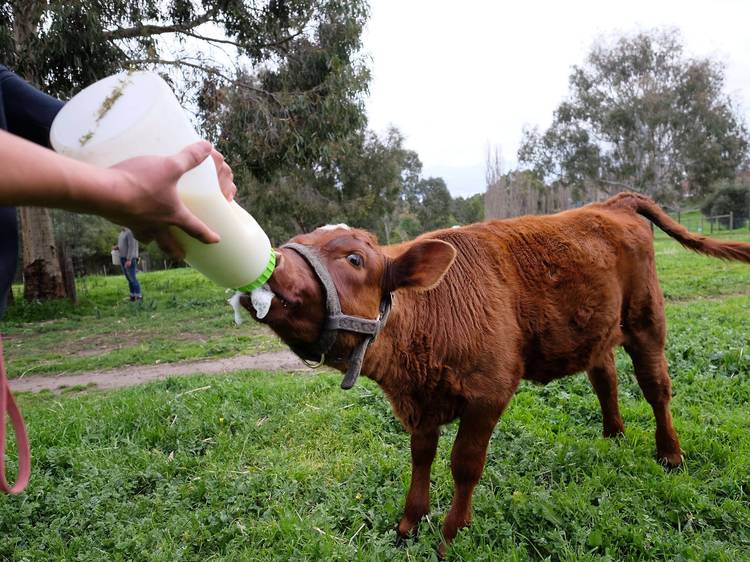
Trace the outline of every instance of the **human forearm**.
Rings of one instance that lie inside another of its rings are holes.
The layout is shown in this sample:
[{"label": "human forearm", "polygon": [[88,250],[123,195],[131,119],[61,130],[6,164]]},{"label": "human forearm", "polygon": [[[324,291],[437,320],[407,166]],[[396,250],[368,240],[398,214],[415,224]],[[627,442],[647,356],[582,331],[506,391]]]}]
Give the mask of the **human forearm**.
[{"label": "human forearm", "polygon": [[[154,239],[166,252],[181,256],[182,251],[169,229],[173,225],[205,243],[218,243],[219,237],[194,215],[178,197],[177,183],[181,176],[203,162],[212,152],[212,146],[206,141],[195,142],[172,156],[142,156],[129,159],[105,169],[90,166],[36,146],[10,134],[0,132],[0,204],[7,206],[19,205],[52,207],[99,215],[115,223],[129,227],[140,241],[146,243]],[[230,175],[226,180],[233,186]]]},{"label": "human forearm", "polygon": [[33,206],[59,208],[79,212],[98,214],[106,214],[106,209],[122,204],[120,191],[117,186],[116,175],[112,170],[99,168],[67,158],[14,135],[0,131],[0,168],[3,172],[0,176],[0,206]]}]

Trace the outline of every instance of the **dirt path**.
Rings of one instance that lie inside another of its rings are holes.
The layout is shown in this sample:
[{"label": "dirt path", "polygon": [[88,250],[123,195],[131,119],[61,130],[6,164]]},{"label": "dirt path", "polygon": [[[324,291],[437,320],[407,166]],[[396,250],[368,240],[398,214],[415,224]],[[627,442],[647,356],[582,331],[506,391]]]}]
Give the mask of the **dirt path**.
[{"label": "dirt path", "polygon": [[44,390],[58,391],[66,387],[92,385],[99,389],[113,389],[166,379],[171,376],[182,376],[196,374],[221,375],[241,370],[288,371],[307,370],[306,366],[291,351],[279,351],[250,356],[246,355],[227,358],[164,364],[128,366],[119,369],[105,370],[58,376],[31,376],[10,380],[10,387],[13,392],[20,392],[24,391],[37,392]]}]

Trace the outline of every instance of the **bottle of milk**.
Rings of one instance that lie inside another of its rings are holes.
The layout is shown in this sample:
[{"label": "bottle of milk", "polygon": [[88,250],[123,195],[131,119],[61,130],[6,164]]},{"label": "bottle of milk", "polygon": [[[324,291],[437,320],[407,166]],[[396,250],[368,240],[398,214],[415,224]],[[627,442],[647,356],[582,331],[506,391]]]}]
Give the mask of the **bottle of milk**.
[{"label": "bottle of milk", "polygon": [[[145,155],[171,155],[200,139],[172,91],[163,79],[155,73],[125,71],[100,80],[80,92],[63,107],[52,124],[50,135],[51,144],[58,153],[101,167],[107,167],[129,158]],[[235,202],[228,203],[220,191],[214,161],[210,157],[185,175],[178,181],[178,194],[187,207],[222,238],[218,244],[203,244],[177,228],[173,229],[175,236],[184,248],[187,262],[219,285],[242,291],[250,291],[264,284],[274,270],[275,256],[267,236],[254,219]]]}]

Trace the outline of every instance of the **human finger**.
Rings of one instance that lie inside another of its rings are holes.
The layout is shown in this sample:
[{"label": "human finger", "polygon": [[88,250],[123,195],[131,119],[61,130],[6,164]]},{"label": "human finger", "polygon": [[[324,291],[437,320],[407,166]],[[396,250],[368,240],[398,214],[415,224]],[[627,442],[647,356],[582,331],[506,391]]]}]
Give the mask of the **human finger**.
[{"label": "human finger", "polygon": [[178,172],[181,175],[197,166],[201,163],[211,154],[212,146],[208,141],[202,140],[187,146],[177,153],[170,157],[177,166]]},{"label": "human finger", "polygon": [[220,152],[213,147],[210,154],[215,164],[216,169],[217,173],[221,172],[222,168],[229,165],[226,165],[224,156]]},{"label": "human finger", "polygon": [[237,190],[236,186],[231,180],[220,183],[220,186],[222,193],[228,202],[232,202],[236,194]]},{"label": "human finger", "polygon": [[219,235],[212,230],[203,222],[199,219],[184,206],[177,215],[173,223],[191,236],[207,244],[217,243],[220,239]]}]

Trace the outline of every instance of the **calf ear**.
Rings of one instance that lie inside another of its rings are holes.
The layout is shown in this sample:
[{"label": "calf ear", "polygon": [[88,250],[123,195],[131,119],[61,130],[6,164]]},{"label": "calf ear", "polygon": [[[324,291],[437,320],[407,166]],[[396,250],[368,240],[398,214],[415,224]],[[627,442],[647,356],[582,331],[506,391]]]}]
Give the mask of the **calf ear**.
[{"label": "calf ear", "polygon": [[386,285],[387,289],[391,291],[401,288],[414,288],[425,290],[435,287],[441,280],[452,264],[456,256],[456,249],[450,244],[441,240],[429,239],[416,242],[410,245],[406,250],[391,261],[387,272]]}]

